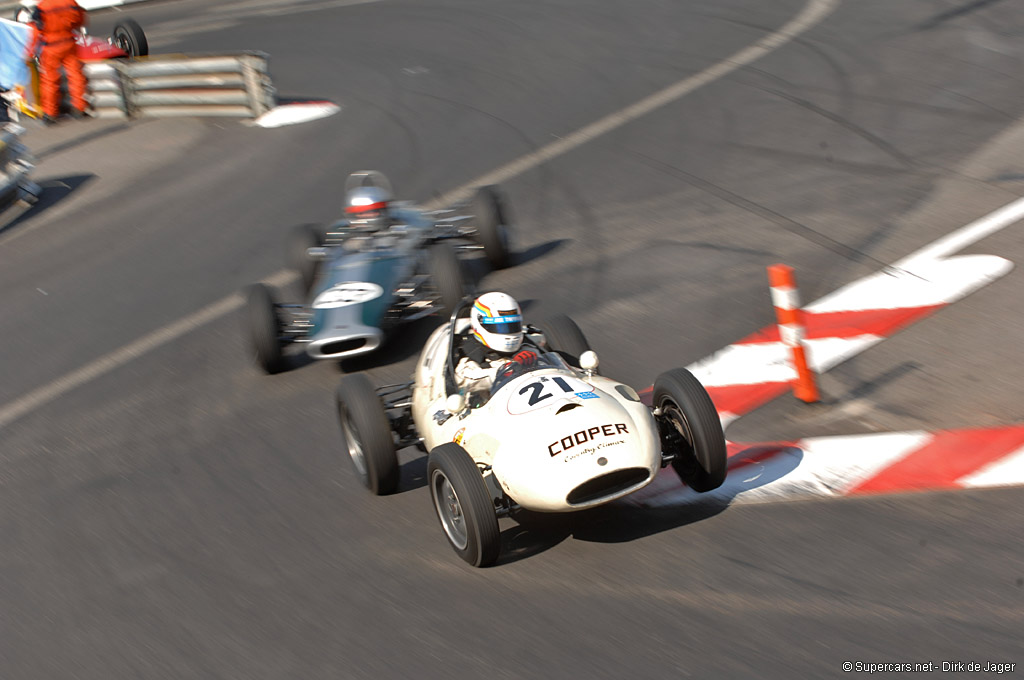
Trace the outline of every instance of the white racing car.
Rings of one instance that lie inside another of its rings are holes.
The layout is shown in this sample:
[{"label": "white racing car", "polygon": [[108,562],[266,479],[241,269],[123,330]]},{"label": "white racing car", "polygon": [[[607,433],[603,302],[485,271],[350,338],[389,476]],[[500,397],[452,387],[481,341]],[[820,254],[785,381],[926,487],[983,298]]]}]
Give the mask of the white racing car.
[{"label": "white racing car", "polygon": [[723,484],[726,471],[726,446],[720,421],[707,391],[689,371],[679,368],[663,372],[655,382],[651,407],[643,403],[633,388],[597,374],[597,357],[572,319],[558,316],[540,328],[528,327],[524,348],[534,347],[538,358],[528,365],[511,361],[500,368],[488,395],[461,395],[455,388],[456,339],[470,323],[459,315],[468,307],[464,301],[448,321],[431,335],[419,359],[413,382],[376,388],[363,373],[344,377],[337,391],[337,407],[343,438],[357,474],[370,491],[379,495],[395,492],[399,482],[398,448],[417,445],[428,451],[428,484],[437,515],[453,550],[474,567],[494,564],[501,550],[498,518],[524,510],[543,512],[568,512],[600,505],[642,489],[669,463],[690,487],[707,492]]}]

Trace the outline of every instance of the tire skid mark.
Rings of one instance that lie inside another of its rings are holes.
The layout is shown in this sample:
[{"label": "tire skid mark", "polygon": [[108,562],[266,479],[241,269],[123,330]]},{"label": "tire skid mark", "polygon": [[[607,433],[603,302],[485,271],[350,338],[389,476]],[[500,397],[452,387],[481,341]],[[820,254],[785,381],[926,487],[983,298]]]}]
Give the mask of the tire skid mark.
[{"label": "tire skid mark", "polygon": [[[581,128],[573,133],[472,180],[424,205],[426,210],[435,210],[452,204],[469,196],[476,186],[499,183],[533,169],[584,144],[683,97],[752,63],[782,47],[819,23],[839,7],[840,0],[809,0],[800,13],[776,31],[705,70],[661,90],[617,112],[608,115]],[[107,354],[0,407],[0,429],[21,417],[71,391],[197,328],[240,308],[243,302],[240,294],[233,293],[193,313]],[[272,274],[266,282],[276,285],[283,285],[294,280],[294,274],[286,269]],[[306,10],[376,1],[372,0],[331,0],[324,3],[307,6]]]}]

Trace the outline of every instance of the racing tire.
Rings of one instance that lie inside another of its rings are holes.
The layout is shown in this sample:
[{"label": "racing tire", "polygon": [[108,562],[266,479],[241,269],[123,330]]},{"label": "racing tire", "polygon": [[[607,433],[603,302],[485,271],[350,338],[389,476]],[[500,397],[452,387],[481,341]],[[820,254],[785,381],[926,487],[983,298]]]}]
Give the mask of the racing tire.
[{"label": "racing tire", "polygon": [[374,495],[386,495],[394,493],[398,489],[399,475],[399,465],[393,435],[386,412],[371,381],[362,372],[343,377],[336,391],[336,407],[345,445],[354,469],[362,484]]},{"label": "racing tire", "polygon": [[725,480],[727,469],[727,449],[721,422],[714,405],[706,390],[696,377],[686,369],[678,368],[661,373],[654,382],[652,405],[662,411],[657,418],[663,446],[676,449],[671,465],[685,484],[697,492],[706,492],[718,488]]},{"label": "racing tire", "polygon": [[319,270],[319,262],[309,257],[307,249],[323,246],[323,237],[321,231],[313,224],[301,224],[293,227],[289,234],[286,251],[287,255],[287,266],[299,275],[299,281],[300,293],[303,300],[308,298]]},{"label": "racing tire", "polygon": [[450,316],[466,294],[462,271],[462,265],[454,249],[446,243],[436,243],[429,248],[429,268],[434,287],[438,294],[438,304],[441,309],[441,313],[446,317]]},{"label": "racing tire", "polygon": [[142,28],[137,22],[130,18],[126,18],[119,21],[115,26],[112,33],[112,44],[128,53],[129,58],[143,57],[149,55],[148,41]]},{"label": "racing tire", "polygon": [[269,287],[264,284],[253,284],[246,289],[246,303],[245,318],[251,346],[257,363],[266,374],[274,374],[282,371],[285,366],[285,361],[281,339],[283,325],[272,293]]},{"label": "racing tire", "polygon": [[579,368],[581,354],[591,349],[589,344],[582,331],[570,316],[564,315],[556,315],[540,325],[549,349],[560,354],[568,363]]},{"label": "racing tire", "polygon": [[501,541],[497,517],[492,500],[478,467],[468,453],[458,443],[448,442],[433,449],[429,454],[427,472],[432,501],[443,530],[451,546],[463,560],[475,567],[487,567],[495,563],[500,553]]},{"label": "racing tire", "polygon": [[503,202],[496,186],[490,185],[478,188],[472,200],[472,209],[476,231],[475,237],[478,243],[483,247],[485,255],[493,270],[505,269],[510,263],[510,256],[508,238],[508,229]]}]

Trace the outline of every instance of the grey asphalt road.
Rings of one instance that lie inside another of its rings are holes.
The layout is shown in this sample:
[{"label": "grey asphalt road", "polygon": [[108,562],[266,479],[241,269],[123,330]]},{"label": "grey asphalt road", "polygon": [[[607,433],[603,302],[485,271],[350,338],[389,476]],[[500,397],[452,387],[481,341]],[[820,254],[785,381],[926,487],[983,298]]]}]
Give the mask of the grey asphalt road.
[{"label": "grey asphalt road", "polygon": [[[324,362],[266,378],[249,362],[236,314],[227,314],[59,395],[0,429],[0,675],[13,678],[814,677],[841,675],[843,661],[1024,663],[1024,513],[1020,488],[732,507],[642,508],[619,504],[571,517],[502,525],[506,556],[496,568],[472,571],[450,552],[429,505],[423,457],[403,452],[402,492],[373,499],[360,488],[342,455],[331,402],[340,369]],[[91,121],[28,130],[45,198],[34,210],[0,224],[0,408],[281,268],[286,227],[337,216],[345,174],[365,167],[385,171],[403,196],[426,201],[723,60],[785,24],[805,7],[805,1],[466,2],[211,2],[169,0],[130,7],[158,51],[266,50],[281,97],[331,99],[344,107],[337,116],[299,126],[264,131],[218,120]],[[1023,10],[1013,2],[843,1],[824,21],[764,58],[503,184],[516,217],[518,264],[483,281],[519,296],[531,317],[568,312],[584,327],[608,374],[642,388],[665,368],[689,364],[773,321],[763,268],[780,260],[796,267],[805,301],[822,296],[1017,198],[1024,192]],[[782,397],[730,426],[729,437],[741,441],[877,431],[1006,425],[1021,422],[1020,269],[822,377],[826,405],[811,410]],[[381,356],[355,365],[380,382],[402,380],[434,320],[416,325]],[[969,248],[1024,262],[1019,224]],[[98,35],[121,15],[107,10],[92,17]]]}]

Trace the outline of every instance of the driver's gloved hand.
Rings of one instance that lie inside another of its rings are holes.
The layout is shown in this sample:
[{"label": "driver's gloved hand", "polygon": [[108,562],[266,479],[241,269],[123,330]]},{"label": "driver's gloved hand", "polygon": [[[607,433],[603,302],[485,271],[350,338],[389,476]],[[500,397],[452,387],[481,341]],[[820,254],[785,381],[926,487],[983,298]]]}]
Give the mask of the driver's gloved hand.
[{"label": "driver's gloved hand", "polygon": [[530,350],[522,350],[513,356],[513,361],[525,367],[530,367],[536,364],[538,360],[538,357],[536,353]]}]

